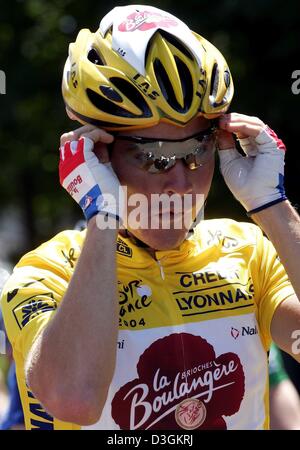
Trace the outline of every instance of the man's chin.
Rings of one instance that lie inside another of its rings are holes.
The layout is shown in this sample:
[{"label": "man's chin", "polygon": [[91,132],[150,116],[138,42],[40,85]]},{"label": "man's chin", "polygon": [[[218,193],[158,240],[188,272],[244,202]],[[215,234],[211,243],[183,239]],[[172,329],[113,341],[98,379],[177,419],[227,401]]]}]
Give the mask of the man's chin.
[{"label": "man's chin", "polygon": [[178,248],[186,238],[188,233],[186,229],[180,230],[156,229],[158,230],[130,230],[130,233],[137,239],[141,241],[145,244],[152,249],[160,251],[171,250]]}]

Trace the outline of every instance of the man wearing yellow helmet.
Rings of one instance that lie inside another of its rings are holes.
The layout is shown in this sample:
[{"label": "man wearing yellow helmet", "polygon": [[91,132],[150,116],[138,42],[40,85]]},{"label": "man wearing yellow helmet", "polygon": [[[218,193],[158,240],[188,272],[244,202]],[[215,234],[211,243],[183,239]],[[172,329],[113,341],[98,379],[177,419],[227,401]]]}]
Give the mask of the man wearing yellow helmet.
[{"label": "man wearing yellow helmet", "polygon": [[[239,114],[226,114],[233,94],[231,75],[224,58],[213,46],[171,14],[149,6],[131,5],[112,9],[102,20],[96,34],[83,29],[70,47],[63,78],[63,94],[68,114],[85,126],[62,137],[59,170],[61,183],[82,208],[88,222],[86,231],[65,231],[22,258],[5,287],[2,302],[7,332],[14,349],[18,380],[27,428],[51,429],[86,428],[111,429],[181,429],[267,429],[269,425],[267,353],[272,339],[283,349],[299,359],[300,348],[295,331],[300,329],[299,280],[297,262],[300,256],[300,227],[298,217],[286,198],[283,184],[284,144],[260,119]],[[265,238],[259,226],[225,219],[198,222],[212,181],[216,145],[219,150],[221,171],[230,189],[272,241]],[[237,135],[245,155],[237,152],[233,135]]]},{"label": "man wearing yellow helmet", "polygon": [[139,128],[153,126],[162,121],[182,127],[199,114],[203,114],[209,118],[227,110],[233,95],[233,85],[229,69],[223,56],[214,46],[201,36],[193,32],[182,22],[173,16],[154,7],[143,7],[137,8],[131,7],[117,7],[104,17],[97,32],[93,33],[86,29],[80,31],[76,40],[69,48],[69,56],[65,66],[62,87],[64,98],[68,111],[73,112],[80,121],[108,129],[116,130]]}]

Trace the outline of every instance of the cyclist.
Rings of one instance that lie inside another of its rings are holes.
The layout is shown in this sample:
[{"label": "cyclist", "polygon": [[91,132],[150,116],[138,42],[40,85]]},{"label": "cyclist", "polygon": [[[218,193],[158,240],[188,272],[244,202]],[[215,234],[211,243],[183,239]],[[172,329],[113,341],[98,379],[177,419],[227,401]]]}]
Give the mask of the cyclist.
[{"label": "cyclist", "polygon": [[[96,34],[83,29],[70,47],[63,78],[63,94],[69,116],[84,126],[62,136],[60,154],[60,182],[82,207],[88,223],[86,231],[65,231],[23,257],[5,287],[2,302],[7,331],[13,348],[26,428],[55,429],[97,428],[105,429],[266,429],[269,425],[267,353],[272,339],[283,349],[298,358],[290,336],[300,323],[300,307],[295,292],[299,292],[299,220],[285,195],[283,186],[284,144],[260,119],[236,113],[227,114],[233,92],[232,80],[226,61],[214,46],[167,12],[148,6],[116,7],[103,18]],[[216,139],[218,143],[221,171],[230,189],[260,227],[227,219],[199,220],[212,180]],[[238,136],[246,157],[237,152],[233,135]],[[181,212],[175,201],[166,206],[171,197],[185,204]],[[157,211],[157,197],[166,194]]]}]

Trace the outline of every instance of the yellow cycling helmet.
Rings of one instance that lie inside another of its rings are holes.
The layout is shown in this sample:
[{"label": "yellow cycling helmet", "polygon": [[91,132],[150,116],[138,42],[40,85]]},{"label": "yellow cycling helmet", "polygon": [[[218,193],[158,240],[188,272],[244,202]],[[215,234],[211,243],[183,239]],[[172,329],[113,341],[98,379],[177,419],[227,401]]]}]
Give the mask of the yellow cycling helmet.
[{"label": "yellow cycling helmet", "polygon": [[168,13],[154,7],[142,5],[130,5],[123,7],[116,7],[103,18],[97,31],[93,33],[86,29],[80,31],[75,42],[69,45],[69,56],[65,65],[62,86],[63,97],[68,111],[75,115],[79,122],[92,124],[102,128],[114,130],[149,127],[163,121],[179,126],[183,126],[199,114],[209,116],[225,112],[228,108],[233,95],[233,83],[227,63],[219,51],[205,39],[193,32],[180,20]]}]

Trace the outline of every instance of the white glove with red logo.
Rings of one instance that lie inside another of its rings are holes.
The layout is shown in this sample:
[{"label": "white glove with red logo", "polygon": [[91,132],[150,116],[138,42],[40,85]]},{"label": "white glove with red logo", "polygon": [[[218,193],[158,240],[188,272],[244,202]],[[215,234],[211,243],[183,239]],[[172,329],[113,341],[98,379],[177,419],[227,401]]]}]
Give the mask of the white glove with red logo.
[{"label": "white glove with red logo", "polygon": [[111,216],[122,222],[124,207],[124,194],[117,177],[112,168],[110,163],[101,163],[93,151],[94,147],[94,143],[90,138],[82,137],[78,141],[66,142],[60,149],[59,175],[61,184],[81,207],[87,220],[100,213],[106,216]]},{"label": "white glove with red logo", "polygon": [[245,208],[249,216],[250,215],[282,201],[287,199],[284,188],[284,161],[286,148],[282,141],[278,138],[275,132],[265,125],[256,137],[249,137],[239,140],[241,146],[247,157],[243,156],[234,148],[219,151],[220,163],[220,168],[224,178],[229,188],[233,194]]}]

